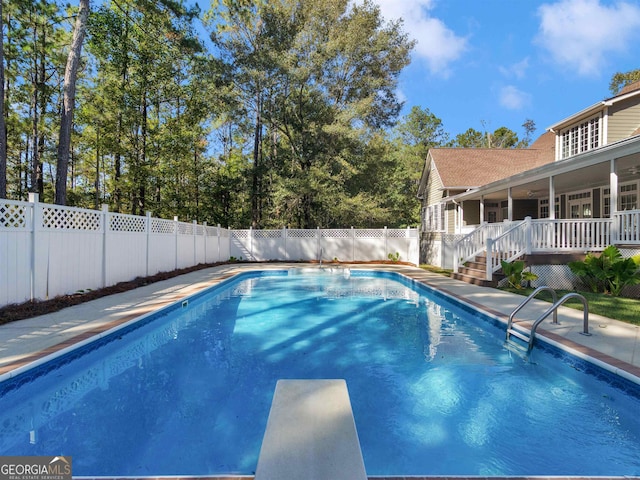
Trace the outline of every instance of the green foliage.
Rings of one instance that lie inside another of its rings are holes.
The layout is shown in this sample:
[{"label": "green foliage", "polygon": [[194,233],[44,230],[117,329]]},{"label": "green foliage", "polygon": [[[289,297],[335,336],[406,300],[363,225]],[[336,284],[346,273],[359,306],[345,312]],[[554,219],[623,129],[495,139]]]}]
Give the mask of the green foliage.
[{"label": "green foliage", "polygon": [[454,140],[449,142],[447,146],[463,148],[525,148],[529,145],[532,135],[536,128],[533,120],[527,119],[522,126],[525,131],[525,136],[521,141],[513,130],[503,126],[498,128],[493,132],[485,130],[484,133],[471,128],[463,133],[457,135]]},{"label": "green foliage", "polygon": [[602,253],[598,256],[591,253],[587,254],[584,261],[569,262],[568,266],[575,275],[579,277],[582,281],[592,292],[597,293],[602,292],[611,294],[613,296],[619,296],[625,286],[640,284],[640,258],[635,257],[631,258],[623,258],[618,248],[614,245],[610,245],[604,249]]},{"label": "green foliage", "polygon": [[628,72],[618,72],[613,75],[609,87],[610,91],[612,95],[617,95],[621,89],[630,84],[640,81],[640,69],[636,69]]},{"label": "green foliage", "polygon": [[518,261],[508,262],[501,260],[502,271],[507,278],[508,283],[515,289],[519,289],[524,288],[522,284],[524,281],[529,282],[538,279],[538,276],[532,272],[524,270],[525,266],[524,261],[516,260]]},{"label": "green foliage", "polygon": [[400,253],[399,252],[391,253],[391,251],[388,255],[388,259],[395,263],[396,263],[399,261],[400,257]]}]

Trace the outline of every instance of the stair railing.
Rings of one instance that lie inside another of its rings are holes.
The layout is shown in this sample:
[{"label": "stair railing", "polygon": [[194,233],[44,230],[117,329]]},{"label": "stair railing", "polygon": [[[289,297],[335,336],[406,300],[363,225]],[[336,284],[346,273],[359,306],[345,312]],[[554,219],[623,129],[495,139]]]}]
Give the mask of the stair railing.
[{"label": "stair railing", "polygon": [[486,241],[486,253],[487,257],[486,268],[486,279],[491,281],[494,273],[501,269],[503,260],[506,262],[510,262],[525,254],[531,254],[531,217],[526,217],[525,219],[503,233],[495,239],[488,238]]},{"label": "stair railing", "polygon": [[504,231],[513,226],[513,223],[505,221],[501,223],[484,223],[457,241],[455,243],[453,251],[454,255],[453,262],[453,269],[454,273],[458,272],[460,266],[469,261],[474,259],[478,255],[485,252],[487,239],[501,235]]}]

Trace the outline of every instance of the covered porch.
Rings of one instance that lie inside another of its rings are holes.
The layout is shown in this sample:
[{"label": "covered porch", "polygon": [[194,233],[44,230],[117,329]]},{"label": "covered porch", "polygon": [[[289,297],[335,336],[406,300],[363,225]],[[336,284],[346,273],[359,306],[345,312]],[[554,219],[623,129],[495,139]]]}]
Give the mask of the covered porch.
[{"label": "covered porch", "polygon": [[466,235],[455,243],[453,263],[454,271],[481,254],[487,257],[486,278],[490,281],[493,273],[500,269],[500,260],[510,261],[523,255],[539,253],[552,254],[558,253],[599,251],[612,244],[640,249],[640,207],[638,195],[640,188],[640,136],[636,136],[563,160],[552,163],[457,195],[451,199],[455,209],[455,232]]}]

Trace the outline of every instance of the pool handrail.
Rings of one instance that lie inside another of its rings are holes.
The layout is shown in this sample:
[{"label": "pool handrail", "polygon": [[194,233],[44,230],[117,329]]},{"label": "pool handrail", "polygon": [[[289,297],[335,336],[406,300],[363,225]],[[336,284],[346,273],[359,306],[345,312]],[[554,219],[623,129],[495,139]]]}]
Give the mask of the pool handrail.
[{"label": "pool handrail", "polygon": [[[586,298],[578,293],[572,292],[565,295],[558,301],[556,291],[547,286],[542,286],[537,288],[533,293],[514,310],[510,316],[507,328],[506,338],[507,342],[512,334],[524,341],[528,341],[528,345],[527,352],[533,348],[535,337],[535,333],[539,324],[543,321],[553,312],[554,318],[553,323],[558,325],[557,316],[557,309],[569,300],[574,299],[579,299],[583,305],[583,330],[581,334],[587,336],[591,336],[588,326],[588,304]],[[527,303],[541,291],[551,291],[554,302],[532,325],[528,338],[525,334],[512,329],[513,318],[516,312],[520,310]]]},{"label": "pool handrail", "polygon": [[[524,300],[516,307],[510,315],[507,326],[507,340],[509,339],[510,331],[512,326],[514,317],[516,313],[520,311],[529,301],[536,297],[539,293],[543,291],[547,291],[551,293],[553,300],[554,305],[558,301],[557,294],[554,289],[548,286],[539,286]],[[553,323],[558,324],[557,315],[557,311],[554,311],[554,316]]]}]

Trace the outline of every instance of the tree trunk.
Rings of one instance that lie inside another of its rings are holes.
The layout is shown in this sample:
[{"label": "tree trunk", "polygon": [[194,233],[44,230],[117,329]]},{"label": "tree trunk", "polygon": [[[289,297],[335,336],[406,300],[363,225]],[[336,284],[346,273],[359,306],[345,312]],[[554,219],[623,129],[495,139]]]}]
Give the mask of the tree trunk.
[{"label": "tree trunk", "polygon": [[74,105],[75,97],[77,73],[80,61],[82,46],[85,37],[86,25],[90,7],[89,0],[80,0],[79,9],[74,28],[72,42],[66,64],[63,89],[63,99],[57,157],[56,183],[55,190],[55,204],[66,205],[67,178]]},{"label": "tree trunk", "polygon": [[2,6],[2,2],[0,0],[0,83],[2,87],[2,91],[0,93],[0,198],[7,198],[7,141],[5,120],[4,111],[5,82],[4,75],[4,50],[3,39],[4,35]]},{"label": "tree trunk", "polygon": [[256,113],[256,121],[254,135],[253,161],[251,193],[252,213],[252,228],[260,228],[261,224],[261,191],[262,149],[262,132],[263,128],[262,121],[262,95],[258,94]]}]

